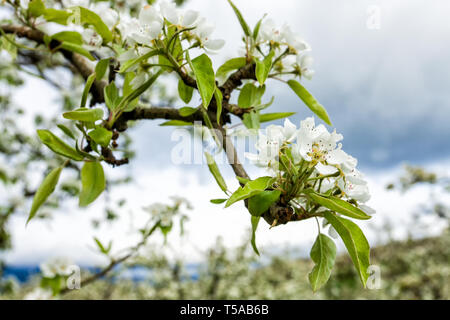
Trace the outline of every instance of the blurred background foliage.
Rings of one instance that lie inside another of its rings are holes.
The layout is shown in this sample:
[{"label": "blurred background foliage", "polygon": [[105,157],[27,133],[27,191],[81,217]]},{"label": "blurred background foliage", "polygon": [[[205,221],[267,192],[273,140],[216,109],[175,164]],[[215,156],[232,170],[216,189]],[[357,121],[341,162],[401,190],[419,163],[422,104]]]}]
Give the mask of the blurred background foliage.
[{"label": "blurred background foliage", "polygon": [[[396,241],[374,248],[372,252],[372,263],[381,267],[381,289],[362,289],[350,258],[346,256],[339,256],[329,282],[323,289],[313,294],[306,277],[314,265],[308,259],[294,259],[288,254],[273,256],[267,264],[260,266],[247,244],[234,250],[227,249],[219,243],[207,253],[207,264],[198,267],[198,279],[192,279],[187,271],[188,267],[181,260],[170,264],[168,259],[156,254],[145,254],[123,266],[109,276],[116,276],[127,269],[138,266],[151,270],[146,279],[138,282],[128,279],[118,279],[104,278],[80,290],[74,290],[60,298],[67,299],[450,299],[450,233],[447,229],[441,236],[418,240]],[[3,280],[1,299],[21,299],[39,283],[37,278],[22,286],[11,280]]]},{"label": "blurred background foliage", "polygon": [[[158,248],[148,246],[136,256],[119,267],[105,277],[79,290],[72,290],[59,298],[64,299],[445,299],[450,299],[450,247],[449,208],[438,202],[429,204],[419,215],[434,215],[448,225],[440,236],[417,239],[411,234],[406,240],[396,241],[391,238],[371,250],[371,264],[379,266],[381,273],[381,289],[362,289],[357,274],[348,255],[340,255],[337,260],[330,279],[323,289],[315,293],[311,291],[307,277],[314,264],[308,259],[296,258],[288,249],[283,253],[265,257],[261,259],[255,256],[247,241],[243,241],[243,245],[234,249],[227,249],[219,238],[214,246],[205,254],[204,263],[193,266],[179,260],[170,259],[162,254]],[[399,178],[399,182],[387,185],[388,189],[400,188],[406,192],[416,184],[430,184],[441,187],[448,191],[448,177],[439,177],[421,168],[406,166],[404,175]],[[11,278],[2,280],[0,288],[0,299],[21,299],[38,285],[40,280],[38,276],[21,285]],[[126,275],[137,268],[146,275],[139,281],[135,281]],[[418,218],[415,228],[428,228]],[[390,226],[386,225],[379,232],[388,234]],[[83,271],[83,277],[87,276],[88,271]]]}]

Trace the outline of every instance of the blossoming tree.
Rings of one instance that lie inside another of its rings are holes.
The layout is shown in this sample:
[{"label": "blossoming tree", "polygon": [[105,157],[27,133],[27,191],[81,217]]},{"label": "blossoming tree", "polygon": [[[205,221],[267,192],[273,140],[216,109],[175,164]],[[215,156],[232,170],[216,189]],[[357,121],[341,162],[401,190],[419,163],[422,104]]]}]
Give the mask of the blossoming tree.
[{"label": "blossoming tree", "polygon": [[[237,7],[228,0],[244,33],[235,36],[243,40],[243,51],[215,69],[209,56],[223,48],[224,41],[213,37],[214,26],[194,10],[182,10],[173,3],[165,1],[147,1],[100,1],[78,0],[48,1],[41,0],[21,1],[6,0],[6,4],[14,14],[8,22],[1,25],[2,61],[5,68],[26,51],[31,58],[63,57],[59,60],[48,60],[47,68],[52,68],[52,63],[70,64],[69,70],[82,76],[84,89],[76,97],[76,105],[69,105],[62,115],[69,123],[58,123],[59,133],[44,127],[36,132],[40,140],[58,158],[36,192],[29,212],[28,223],[33,219],[52,193],[60,191],[59,182],[62,170],[75,169],[82,189],[78,194],[80,207],[90,206],[104,191],[107,183],[103,167],[108,165],[114,167],[125,165],[130,161],[117,146],[120,137],[126,136],[129,122],[164,118],[169,126],[191,126],[198,121],[225,153],[240,185],[234,192],[229,190],[212,155],[205,153],[209,169],[225,196],[210,202],[228,207],[237,202],[243,202],[249,214],[253,231],[252,246],[257,254],[255,232],[262,217],[271,227],[308,219],[316,219],[319,233],[311,251],[311,259],[316,263],[309,276],[312,289],[317,290],[327,282],[332,270],[336,254],[335,242],[320,230],[329,225],[329,235],[342,238],[364,286],[368,278],[369,244],[359,227],[350,219],[367,220],[375,212],[364,203],[370,198],[366,182],[357,168],[357,160],[342,150],[342,135],[328,130],[323,124],[316,125],[313,117],[303,120],[298,128],[286,118],[284,126],[271,125],[257,134],[256,154],[245,154],[254,164],[267,169],[267,175],[251,179],[242,165],[230,138],[232,118],[239,120],[249,133],[259,130],[262,123],[290,117],[292,113],[266,113],[273,101],[265,98],[264,93],[272,81],[284,82],[318,118],[331,127],[331,122],[325,109],[303,85],[303,79],[311,79],[314,74],[309,44],[287,26],[278,27],[269,17],[263,16],[254,27],[250,27]],[[194,90],[200,94],[201,105],[180,108],[148,105],[148,93],[165,77],[177,78],[178,95],[185,104],[192,104]],[[159,228],[164,234],[171,225],[170,221],[160,220],[149,230],[143,232],[144,238]],[[54,272],[46,266],[47,274]],[[45,75],[38,65],[41,77]]]}]

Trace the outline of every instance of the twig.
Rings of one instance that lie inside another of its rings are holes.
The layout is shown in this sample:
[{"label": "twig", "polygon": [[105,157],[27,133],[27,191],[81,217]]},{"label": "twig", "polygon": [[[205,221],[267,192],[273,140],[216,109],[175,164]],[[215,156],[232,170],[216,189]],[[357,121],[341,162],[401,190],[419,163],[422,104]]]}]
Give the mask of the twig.
[{"label": "twig", "polygon": [[[129,252],[120,258],[116,259],[111,259],[110,263],[104,268],[100,271],[88,277],[81,281],[80,286],[83,287],[94,282],[108,274],[112,270],[118,265],[124,262],[130,258],[139,251],[140,248],[144,246],[147,242],[148,238],[153,234],[160,225],[160,221],[158,221],[149,231],[138,244],[133,247],[129,248]],[[66,294],[72,290],[66,287],[60,291],[61,296],[62,295]]]}]

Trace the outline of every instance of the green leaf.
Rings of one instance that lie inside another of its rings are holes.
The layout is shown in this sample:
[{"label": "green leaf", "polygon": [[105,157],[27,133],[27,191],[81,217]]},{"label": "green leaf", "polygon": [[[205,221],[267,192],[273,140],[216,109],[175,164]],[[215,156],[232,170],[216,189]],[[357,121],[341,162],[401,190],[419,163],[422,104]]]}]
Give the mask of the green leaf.
[{"label": "green leaf", "polygon": [[[132,82],[135,78],[136,77],[136,73],[134,72],[126,72],[124,76],[123,92],[123,96],[126,96],[132,93],[134,89],[133,88]],[[119,96],[118,89],[117,91],[117,96]]]},{"label": "green leaf", "polygon": [[83,43],[83,39],[81,34],[77,32],[71,31],[62,31],[51,36],[52,39],[62,42],[68,42],[72,43],[76,45],[80,45],[80,47]]},{"label": "green leaf", "polygon": [[0,38],[0,50],[6,50],[10,55],[13,60],[17,59],[18,47],[15,43],[15,34],[5,34],[1,28],[0,32],[2,32]]},{"label": "green leaf", "polygon": [[230,72],[241,68],[245,66],[247,62],[245,57],[241,57],[239,58],[234,58],[227,61],[217,70],[216,75],[217,78],[225,78]]},{"label": "green leaf", "polygon": [[252,214],[251,219],[252,229],[252,233],[251,244],[254,251],[258,256],[260,255],[256,245],[256,231],[260,220],[260,216],[253,216]]},{"label": "green leaf", "polygon": [[[167,36],[164,40],[167,48],[168,48],[170,53],[177,61],[178,62],[182,61],[183,48],[180,39],[180,35],[179,30],[177,26],[169,23],[168,25],[167,32]],[[160,62],[169,66],[173,66],[169,59],[168,61],[163,55],[159,57],[165,58],[164,59],[160,59]],[[194,29],[192,28],[188,28],[192,30]],[[170,43],[170,48],[169,46]]]},{"label": "green leaf", "polygon": [[95,129],[88,133],[89,137],[96,143],[104,147],[108,146],[112,138],[113,133],[110,131],[102,127],[99,127]]},{"label": "green leaf", "polygon": [[85,108],[87,101],[88,95],[94,82],[96,78],[96,73],[92,73],[88,78],[86,82],[85,87],[82,94],[82,100],[81,98],[80,108]]},{"label": "green leaf", "polygon": [[227,201],[227,199],[211,199],[210,202],[214,204],[221,204]]},{"label": "green leaf", "polygon": [[251,180],[247,178],[243,178],[239,176],[236,176],[236,178],[239,182],[239,183],[244,185],[248,182],[251,181]]},{"label": "green leaf", "polygon": [[49,22],[54,22],[58,24],[67,25],[67,21],[72,15],[72,13],[62,10],[60,10],[52,8],[47,8],[44,12],[44,19]]},{"label": "green leaf", "polygon": [[[125,74],[123,88],[123,96],[127,96],[131,94],[134,90],[133,87],[132,82],[135,78],[136,74],[133,72],[127,72]],[[129,112],[133,110],[138,105],[139,101],[139,97],[136,97],[135,99],[129,102],[127,107],[124,112]],[[120,98],[118,100],[120,103]]]},{"label": "green leaf", "polygon": [[102,244],[98,238],[94,237],[94,240],[99,248],[100,252],[104,254],[108,254],[110,252],[111,246],[111,241],[108,246],[109,247],[106,247]]},{"label": "green leaf", "polygon": [[94,122],[102,119],[104,114],[103,110],[99,108],[94,108],[90,109],[86,108],[80,108],[73,111],[68,111],[70,112],[63,113],[63,117],[67,119],[72,120],[84,122]]},{"label": "green leaf", "polygon": [[243,124],[249,129],[259,129],[260,127],[260,125],[259,112],[252,111],[249,113],[245,113],[242,120]]},{"label": "green leaf", "polygon": [[91,162],[85,162],[85,163],[81,171],[81,175],[82,189],[79,198],[79,203],[80,207],[86,207],[97,199],[105,189],[106,182],[103,169],[101,164],[96,161]]},{"label": "green leaf", "polygon": [[129,60],[120,67],[119,73],[123,73],[127,71],[129,69],[137,64],[146,61],[150,58],[154,56],[162,54],[162,51],[158,49],[156,49],[151,51],[141,56],[134,59]]},{"label": "green leaf", "polygon": [[83,160],[85,158],[76,151],[76,150],[68,145],[48,130],[37,130],[38,135],[41,141],[50,149],[57,154],[61,155],[74,160],[79,161]]},{"label": "green leaf", "polygon": [[58,124],[57,127],[67,136],[74,140],[76,140],[76,137],[75,136],[69,128],[61,124]]},{"label": "green leaf", "polygon": [[257,23],[253,31],[253,35],[252,35],[254,40],[256,41],[258,37],[260,29],[262,22],[267,15],[268,14],[264,14],[264,15]]},{"label": "green leaf", "polygon": [[258,105],[257,105],[253,108],[258,111],[264,110],[265,109],[271,106],[273,103],[275,99],[275,98],[273,95],[270,101],[266,103],[262,103]]},{"label": "green leaf", "polygon": [[262,104],[261,103],[261,99],[265,92],[265,86],[260,87],[256,87],[253,83],[248,83],[244,85],[244,86],[241,90],[238,100],[238,103],[239,107],[244,108],[248,108]]},{"label": "green leaf", "polygon": [[225,207],[228,207],[236,202],[241,201],[239,200],[244,200],[264,191],[273,183],[273,177],[261,177],[254,180],[248,181],[243,187],[239,187],[230,197],[227,202]]},{"label": "green leaf", "polygon": [[27,222],[27,224],[34,218],[38,210],[47,199],[54,191],[57,184],[59,180],[60,175],[62,171],[63,167],[59,167],[52,170],[45,178],[38,189],[33,199],[32,207],[31,208]]},{"label": "green leaf", "polygon": [[109,66],[110,58],[105,58],[107,59],[103,59],[98,62],[95,68],[96,78],[96,79],[100,81],[105,75],[107,71]]},{"label": "green leaf", "polygon": [[370,264],[370,249],[369,244],[360,228],[353,222],[347,219],[339,217],[329,212],[325,212],[324,216],[327,220],[335,229],[342,239],[357,270],[364,287],[365,288],[368,277],[367,270]]},{"label": "green leaf", "polygon": [[360,209],[354,206],[348,202],[341,199],[333,196],[325,197],[320,195],[316,193],[309,193],[308,196],[317,203],[331,210],[346,216],[357,219],[363,220],[367,220],[372,217],[368,215]]},{"label": "green leaf", "polygon": [[64,42],[60,45],[62,49],[78,53],[86,57],[90,60],[93,61],[95,60],[88,50],[84,49],[81,45],[79,45],[72,43],[68,42]]},{"label": "green leaf", "polygon": [[325,284],[326,284],[331,274],[332,269],[334,265],[336,254],[336,246],[333,240],[323,234],[319,234],[311,250],[310,255],[311,258],[315,264],[314,268],[312,270],[308,275],[311,286],[313,291],[316,291]]},{"label": "green leaf", "polygon": [[296,114],[295,112],[286,112],[284,113],[272,113],[260,114],[260,122],[262,123],[272,121],[289,117]]},{"label": "green leaf", "polygon": [[272,190],[270,191],[264,191],[255,195],[249,199],[248,204],[248,209],[252,216],[260,216],[270,208],[272,204],[276,203],[280,199],[281,192],[277,190]]},{"label": "green leaf", "polygon": [[208,166],[211,173],[214,177],[217,183],[222,190],[226,193],[228,189],[226,184],[215,161],[213,156],[207,152],[205,152],[205,158],[206,156]]},{"label": "green leaf", "polygon": [[[5,185],[9,182],[9,178],[7,174],[4,170],[0,169],[0,181],[2,181]],[[225,201],[228,199],[224,199]]]},{"label": "green leaf", "polygon": [[288,80],[288,84],[290,87],[297,95],[308,107],[314,113],[321,119],[329,125],[332,125],[326,110],[298,81],[292,80]]},{"label": "green leaf", "polygon": [[93,26],[99,35],[103,38],[105,42],[109,42],[113,40],[113,36],[111,32],[107,26],[97,14],[83,7],[78,7],[76,8],[80,10],[80,15],[81,23]]},{"label": "green leaf", "polygon": [[204,108],[207,109],[213,96],[216,87],[215,80],[215,75],[210,58],[205,54],[203,54],[191,61],[193,71],[195,75],[197,82],[198,87],[202,100]]},{"label": "green leaf", "polygon": [[119,92],[116,86],[114,81],[111,82],[111,83],[104,88],[104,91],[105,103],[109,110],[114,111],[118,106],[120,102],[120,99]]},{"label": "green leaf", "polygon": [[222,105],[223,101],[223,97],[222,93],[219,88],[216,87],[214,94],[215,99],[217,108],[216,116],[217,116],[216,120],[219,125],[221,122],[222,109],[223,107]]},{"label": "green leaf", "polygon": [[162,126],[191,126],[194,124],[190,122],[187,122],[179,120],[170,120],[165,122],[159,125]]},{"label": "green leaf", "polygon": [[38,17],[45,13],[46,8],[42,0],[31,0],[28,5],[28,13],[33,17]]},{"label": "green leaf", "polygon": [[129,104],[139,97],[148,89],[152,86],[152,85],[157,79],[164,71],[165,70],[161,69],[159,71],[155,73],[152,77],[139,87],[135,90],[134,90],[125,96],[123,98],[120,102],[119,106],[116,108],[122,111],[131,111],[132,108],[129,107]]},{"label": "green leaf", "polygon": [[183,117],[187,117],[192,115],[198,111],[198,109],[196,108],[188,107],[184,107],[179,109],[179,114]]},{"label": "green leaf", "polygon": [[251,31],[248,25],[244,19],[241,13],[237,7],[235,6],[231,0],[228,0],[229,3],[233,9],[246,36],[250,37],[251,35]]},{"label": "green leaf", "polygon": [[178,92],[181,99],[181,100],[187,104],[191,101],[193,94],[193,88],[185,84],[183,80],[181,78],[178,83]]},{"label": "green leaf", "polygon": [[255,70],[256,77],[258,81],[263,86],[268,76],[270,71],[272,68],[272,63],[275,53],[272,49],[269,54],[265,57],[263,61],[261,61],[258,59],[256,59],[256,72]]}]

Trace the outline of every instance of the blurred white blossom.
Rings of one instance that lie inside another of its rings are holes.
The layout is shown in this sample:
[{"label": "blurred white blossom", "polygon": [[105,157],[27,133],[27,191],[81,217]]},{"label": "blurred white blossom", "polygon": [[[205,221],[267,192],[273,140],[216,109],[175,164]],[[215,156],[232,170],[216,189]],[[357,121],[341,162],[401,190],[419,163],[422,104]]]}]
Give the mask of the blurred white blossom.
[{"label": "blurred white blossom", "polygon": [[53,278],[57,276],[68,276],[72,273],[71,267],[73,264],[71,260],[67,258],[59,257],[60,258],[55,258],[51,259],[48,261],[41,264],[40,267],[42,273],[45,278]]}]

